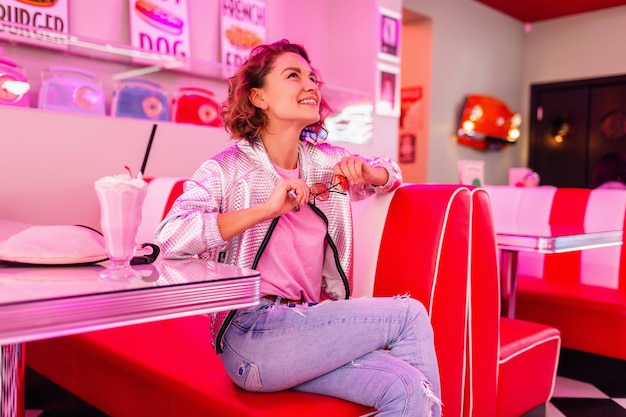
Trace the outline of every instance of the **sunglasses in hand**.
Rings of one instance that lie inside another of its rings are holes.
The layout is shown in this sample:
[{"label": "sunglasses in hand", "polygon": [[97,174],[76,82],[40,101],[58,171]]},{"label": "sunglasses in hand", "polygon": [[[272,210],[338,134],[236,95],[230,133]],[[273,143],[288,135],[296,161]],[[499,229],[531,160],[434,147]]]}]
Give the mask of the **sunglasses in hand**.
[{"label": "sunglasses in hand", "polygon": [[348,190],[349,186],[348,180],[345,176],[341,175],[335,175],[332,179],[330,183],[322,184],[324,183],[316,183],[311,186],[310,191],[309,198],[309,202],[313,202],[313,205],[315,205],[315,201],[325,201],[329,199],[332,192],[337,193],[345,195]]}]

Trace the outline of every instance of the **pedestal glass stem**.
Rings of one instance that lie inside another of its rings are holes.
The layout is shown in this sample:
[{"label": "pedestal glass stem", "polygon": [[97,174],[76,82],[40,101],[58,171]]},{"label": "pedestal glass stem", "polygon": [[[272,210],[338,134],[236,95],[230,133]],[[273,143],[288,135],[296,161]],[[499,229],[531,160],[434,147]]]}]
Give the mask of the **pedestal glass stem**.
[{"label": "pedestal glass stem", "polygon": [[24,353],[24,344],[10,344],[8,345],[2,345],[0,349],[0,365],[1,367],[0,380],[1,389],[0,394],[0,417],[24,417],[25,375]]}]

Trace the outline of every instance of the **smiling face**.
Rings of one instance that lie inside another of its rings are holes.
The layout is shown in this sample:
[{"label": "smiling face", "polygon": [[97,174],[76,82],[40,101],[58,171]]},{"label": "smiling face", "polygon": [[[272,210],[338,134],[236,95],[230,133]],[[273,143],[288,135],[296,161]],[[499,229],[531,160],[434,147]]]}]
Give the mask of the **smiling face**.
[{"label": "smiling face", "polygon": [[288,52],[277,57],[274,65],[265,78],[264,86],[260,88],[253,88],[250,95],[250,100],[266,114],[270,126],[279,126],[287,123],[296,124],[301,129],[320,120],[320,108],[321,94],[319,88],[320,82],[317,75],[304,58],[296,53]]}]

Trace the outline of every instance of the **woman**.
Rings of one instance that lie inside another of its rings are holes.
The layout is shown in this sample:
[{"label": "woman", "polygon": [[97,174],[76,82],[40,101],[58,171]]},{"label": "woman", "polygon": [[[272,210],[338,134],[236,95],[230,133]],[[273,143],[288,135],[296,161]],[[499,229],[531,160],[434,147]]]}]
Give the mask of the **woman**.
[{"label": "woman", "polygon": [[365,159],[342,148],[314,141],[323,131],[322,123],[329,109],[320,92],[321,82],[303,47],[284,40],[270,45],[257,46],[243,65],[229,81],[229,95],[222,109],[223,124],[237,143],[204,163],[186,183],[184,191],[157,230],[157,240],[166,256],[193,256],[259,270],[261,274],[261,302],[259,306],[214,316],[212,326],[214,346],[233,381],[245,390],[267,392],[289,389],[329,395],[377,408],[380,416],[440,416],[439,377],[431,324],[422,303],[407,297],[350,299],[352,264],[352,228],[349,200],[394,190],[402,182],[398,166],[388,158]]}]

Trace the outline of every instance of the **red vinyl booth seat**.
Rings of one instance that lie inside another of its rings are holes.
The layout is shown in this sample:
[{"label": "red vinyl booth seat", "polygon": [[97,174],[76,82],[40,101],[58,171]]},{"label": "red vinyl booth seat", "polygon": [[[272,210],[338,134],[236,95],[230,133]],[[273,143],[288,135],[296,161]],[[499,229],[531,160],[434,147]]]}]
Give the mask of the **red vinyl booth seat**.
[{"label": "red vinyl booth seat", "polygon": [[[372,409],[334,398],[290,391],[267,394],[250,393],[237,388],[225,372],[219,359],[210,346],[209,318],[204,315],[117,328],[26,343],[25,355],[28,366],[113,417],[159,417],[324,415],[335,416],[364,416]],[[355,296],[409,294],[425,303],[430,312],[435,334],[435,343],[440,367],[445,417],[462,416],[467,351],[466,346],[470,202],[468,188],[458,186],[406,185],[392,195],[378,196],[354,204],[355,244]],[[179,179],[157,179],[151,183],[144,207],[141,241],[151,240],[149,233],[163,216],[172,200],[181,191]]]}]

